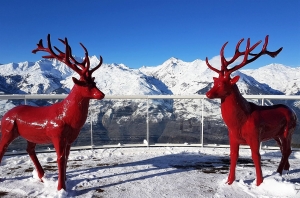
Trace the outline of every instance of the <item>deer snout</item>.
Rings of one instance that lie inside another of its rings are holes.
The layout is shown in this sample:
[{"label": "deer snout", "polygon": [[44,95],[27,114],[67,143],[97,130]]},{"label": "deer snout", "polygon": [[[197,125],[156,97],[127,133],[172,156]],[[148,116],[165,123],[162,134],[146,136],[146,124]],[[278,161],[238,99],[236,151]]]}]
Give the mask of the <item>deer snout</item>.
[{"label": "deer snout", "polygon": [[99,89],[99,91],[93,94],[93,98],[99,100],[103,99],[105,96],[105,94],[101,91]]},{"label": "deer snout", "polygon": [[215,94],[212,93],[212,91],[208,91],[206,94],[207,98],[212,99],[216,98],[215,97]]}]

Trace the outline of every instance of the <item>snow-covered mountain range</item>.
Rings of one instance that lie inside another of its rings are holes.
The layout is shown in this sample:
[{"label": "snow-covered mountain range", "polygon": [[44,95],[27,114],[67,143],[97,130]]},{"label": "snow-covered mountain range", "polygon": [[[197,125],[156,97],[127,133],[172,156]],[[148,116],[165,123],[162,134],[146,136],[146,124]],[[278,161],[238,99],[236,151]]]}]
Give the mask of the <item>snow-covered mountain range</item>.
[{"label": "snow-covered mountain range", "polygon": [[[172,57],[160,65],[153,67],[142,67],[138,69],[132,69],[123,64],[104,64],[93,73],[98,88],[107,95],[186,95],[205,94],[213,84],[213,77],[218,75],[207,67],[205,61],[198,59],[192,62],[185,62],[179,59]],[[79,77],[70,68],[56,60],[43,59],[36,62],[30,62],[12,63],[0,65],[0,93],[5,94],[68,94],[73,85],[72,76]],[[199,101],[191,100],[161,100],[150,100],[150,133],[152,130],[153,142],[159,142],[198,141],[200,137],[197,133],[200,129],[199,121],[201,116]],[[92,101],[92,108],[96,111],[100,130],[107,131],[101,135],[102,139],[119,141],[134,136],[138,137],[139,142],[144,136],[140,137],[141,131],[145,131],[146,101],[117,100]],[[300,91],[300,67],[291,67],[275,63],[256,69],[242,69],[232,74],[242,76],[237,84],[242,94],[254,95],[266,95],[270,94],[285,95],[299,95]],[[204,104],[207,118],[205,126],[209,134],[209,129],[216,130],[215,126],[222,125],[218,100],[205,100]],[[219,55],[208,61],[215,67],[219,67],[220,63]],[[5,103],[6,107],[1,107],[1,114],[13,106],[11,100]],[[95,56],[90,56],[91,67],[98,64],[100,60]],[[300,113],[298,102],[293,101],[288,104],[293,107]],[[131,123],[140,123],[139,127]],[[224,135],[224,129],[219,130]],[[185,131],[184,140],[182,135]]]},{"label": "snow-covered mountain range", "polygon": [[[103,64],[94,74],[98,87],[107,95],[159,95],[163,94],[174,95],[182,95],[205,94],[205,90],[212,85],[212,77],[217,75],[206,66],[205,61],[198,59],[192,62],[185,62],[179,59],[172,57],[162,64],[155,67],[142,67],[138,69],[131,69],[123,64]],[[4,64],[0,66],[0,91],[6,94],[39,94],[62,93],[68,93],[74,84],[70,77],[78,75],[62,63],[56,60],[43,59],[36,62],[25,62]],[[280,64],[275,63],[255,69],[242,69],[232,74],[241,76],[238,85],[242,93],[247,94],[271,94],[298,95],[300,88],[300,67],[290,67]],[[91,63],[91,67],[95,66],[99,61],[96,56],[90,57]],[[218,56],[210,60],[211,64],[218,67],[219,63]]]}]

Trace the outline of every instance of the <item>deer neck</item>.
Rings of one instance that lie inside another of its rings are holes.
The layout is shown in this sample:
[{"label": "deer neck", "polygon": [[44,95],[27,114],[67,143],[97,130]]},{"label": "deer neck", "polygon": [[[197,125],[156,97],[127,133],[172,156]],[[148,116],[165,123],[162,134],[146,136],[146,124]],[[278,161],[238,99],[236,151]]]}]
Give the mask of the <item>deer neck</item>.
[{"label": "deer neck", "polygon": [[250,114],[251,108],[250,110],[250,105],[247,101],[241,94],[237,86],[235,85],[234,85],[230,94],[226,96],[227,97],[221,99],[221,110],[223,119],[226,124],[229,128],[232,127],[237,127],[239,126],[246,121],[249,114]]},{"label": "deer neck", "polygon": [[68,117],[69,122],[74,122],[80,125],[83,125],[85,122],[88,114],[89,100],[91,99],[82,96],[81,91],[78,85],[75,84],[74,86],[67,97],[62,101],[64,114]]}]

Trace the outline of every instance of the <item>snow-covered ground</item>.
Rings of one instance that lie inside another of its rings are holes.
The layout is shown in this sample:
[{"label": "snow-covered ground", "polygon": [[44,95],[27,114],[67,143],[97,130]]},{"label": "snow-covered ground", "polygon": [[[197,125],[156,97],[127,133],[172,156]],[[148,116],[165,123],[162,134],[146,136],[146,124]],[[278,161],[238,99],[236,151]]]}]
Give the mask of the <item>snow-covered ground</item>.
[{"label": "snow-covered ground", "polygon": [[237,168],[236,181],[231,185],[225,184],[228,175],[229,153],[229,148],[171,147],[151,147],[149,148],[118,148],[72,151],[69,159],[67,173],[67,190],[57,192],[56,188],[57,174],[56,153],[39,153],[38,157],[46,172],[43,184],[37,179],[32,163],[27,155],[5,156],[0,167],[0,196],[9,197],[115,197],[129,198],[140,197],[146,198],[151,197],[228,197],[232,198],[249,197],[300,197],[300,151],[294,151],[290,157],[291,167],[289,173],[281,176],[275,172],[281,157],[280,150],[261,150],[264,181],[258,188],[255,184],[255,173],[249,149],[241,149],[239,161]]}]

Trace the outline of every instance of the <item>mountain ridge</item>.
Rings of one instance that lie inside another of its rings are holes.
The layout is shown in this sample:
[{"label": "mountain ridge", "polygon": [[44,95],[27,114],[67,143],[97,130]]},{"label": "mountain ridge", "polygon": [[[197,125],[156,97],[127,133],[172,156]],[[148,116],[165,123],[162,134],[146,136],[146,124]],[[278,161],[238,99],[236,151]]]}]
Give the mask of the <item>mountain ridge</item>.
[{"label": "mountain ridge", "polygon": [[[94,74],[96,82],[103,91],[113,95],[158,95],[162,94],[175,95],[182,95],[199,94],[199,90],[204,89],[212,85],[213,79],[217,74],[208,68],[204,60],[197,59],[191,62],[185,62],[175,57],[171,57],[160,65],[148,67],[144,66],[138,69],[132,69],[123,64],[118,64],[114,63],[110,64],[104,63]],[[35,94],[50,93],[59,88],[65,89],[66,94],[72,88],[73,82],[69,79],[78,75],[64,64],[54,59],[42,59],[35,62],[23,61],[25,62],[2,64],[0,67],[0,76],[5,78],[6,83],[14,87],[11,83],[16,83],[20,90],[15,93],[33,93]],[[300,75],[300,67],[291,67],[280,64],[274,63],[255,69],[241,69],[232,74],[242,76],[238,83],[242,93],[246,94],[251,92],[245,90],[245,86],[253,86],[264,94],[269,90],[270,94],[291,95],[300,93],[300,80],[296,77]],[[95,56],[90,56],[91,68],[99,63],[99,59]],[[12,90],[7,90],[0,84],[2,92],[11,94]],[[217,57],[213,57],[210,62],[217,64]],[[18,81],[10,80],[8,78],[17,78],[22,79]],[[36,87],[43,85],[44,89]],[[76,59],[82,59],[77,56]]]}]

